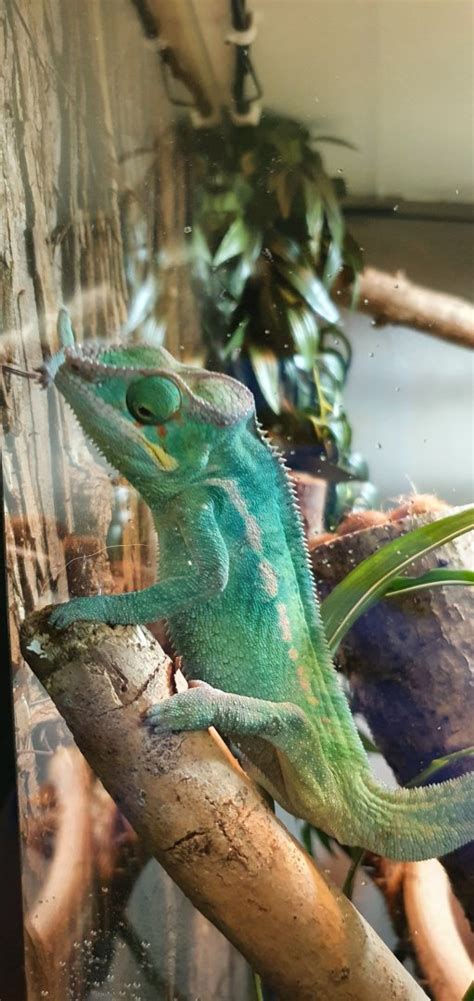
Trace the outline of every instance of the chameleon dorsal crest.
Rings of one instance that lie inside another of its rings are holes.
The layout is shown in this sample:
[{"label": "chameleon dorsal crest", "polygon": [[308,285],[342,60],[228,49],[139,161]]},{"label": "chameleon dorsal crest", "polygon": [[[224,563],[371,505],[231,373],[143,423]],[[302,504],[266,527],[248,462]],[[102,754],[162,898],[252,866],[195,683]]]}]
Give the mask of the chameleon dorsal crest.
[{"label": "chameleon dorsal crest", "polygon": [[217,728],[240,749],[252,774],[284,807],[346,844],[359,845],[391,858],[413,861],[450,852],[474,838],[474,773],[422,788],[391,790],[376,783],[329,653],[308,560],[302,526],[287,471],[256,423],[253,398],[248,389],[229,377],[178,363],[163,348],[135,345],[75,346],[67,314],[61,312],[59,326],[64,346],[42,369],[42,384],[53,383],[72,407],[84,431],[117,470],[133,484],[151,508],[159,540],[159,582],[140,592],[77,598],[54,609],[50,621],[61,629],[77,619],[118,623],[145,623],[164,618],[187,677],[206,683],[176,695],[149,711],[149,724],[158,731]]}]

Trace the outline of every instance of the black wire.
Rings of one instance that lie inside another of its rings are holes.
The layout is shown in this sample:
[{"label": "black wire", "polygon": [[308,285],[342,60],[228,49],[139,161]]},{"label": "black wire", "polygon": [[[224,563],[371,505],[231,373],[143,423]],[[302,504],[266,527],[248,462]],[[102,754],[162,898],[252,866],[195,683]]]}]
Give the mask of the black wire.
[{"label": "black wire", "polygon": [[135,8],[141,24],[143,32],[146,38],[152,40],[159,38],[159,28],[155,17],[145,0],[131,0],[132,4]]},{"label": "black wire", "polygon": [[[262,96],[262,90],[249,56],[247,47],[235,45],[236,55],[235,74],[232,89],[232,94],[237,112],[245,115],[253,102]],[[249,28],[250,18],[246,10],[245,0],[230,0],[232,23],[234,30],[241,32]],[[249,76],[254,84],[255,92],[252,97],[245,96],[246,81]]]},{"label": "black wire", "polygon": [[238,31],[244,31],[248,26],[249,18],[245,8],[245,0],[231,0],[232,22],[234,29]]}]

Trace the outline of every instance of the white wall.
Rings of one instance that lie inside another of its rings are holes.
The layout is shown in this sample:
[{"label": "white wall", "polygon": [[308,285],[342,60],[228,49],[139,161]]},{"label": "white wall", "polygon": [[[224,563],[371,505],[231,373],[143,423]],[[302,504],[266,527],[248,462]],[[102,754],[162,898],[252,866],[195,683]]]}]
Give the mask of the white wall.
[{"label": "white wall", "polygon": [[398,195],[405,198],[467,202],[474,198],[473,143],[473,5],[470,0],[256,0],[248,4],[264,14],[252,53],[263,85],[266,105],[319,126],[318,130],[348,139],[358,146],[358,153],[327,147],[327,160],[332,169],[342,168],[352,193],[375,196]]},{"label": "white wall", "polygon": [[[354,353],[345,399],[354,434],[354,447],[368,459],[372,479],[384,500],[394,498],[414,486],[418,492],[432,492],[454,504],[471,503],[474,497],[474,423],[473,418],[474,352],[403,327],[374,328],[369,318],[357,313],[346,314],[346,328]],[[468,224],[384,219],[357,218],[350,221],[351,229],[364,245],[367,261],[390,271],[403,267],[412,279],[433,288],[468,297],[472,296],[474,247],[473,226]]]}]

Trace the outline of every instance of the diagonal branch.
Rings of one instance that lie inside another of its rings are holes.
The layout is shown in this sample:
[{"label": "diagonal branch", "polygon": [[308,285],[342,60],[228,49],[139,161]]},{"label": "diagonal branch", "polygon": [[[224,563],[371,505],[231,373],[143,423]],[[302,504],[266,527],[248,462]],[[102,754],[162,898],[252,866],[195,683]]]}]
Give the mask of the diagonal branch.
[{"label": "diagonal branch", "polygon": [[378,326],[389,324],[407,326],[459,345],[474,348],[474,306],[465,300],[412,283],[401,271],[393,275],[380,271],[372,267],[366,267],[360,277],[360,287],[357,309],[374,317]]},{"label": "diagonal branch", "polygon": [[150,704],[168,697],[172,691],[172,666],[155,640],[143,628],[77,624],[60,634],[48,628],[46,610],[29,615],[22,629],[22,652],[63,715],[85,757],[144,842],[188,897],[237,947],[281,999],[332,1001],[419,1001],[426,996],[346,898],[323,879],[309,857],[280,824],[218,737],[209,733],[177,734],[156,739],[140,723],[142,713]]}]

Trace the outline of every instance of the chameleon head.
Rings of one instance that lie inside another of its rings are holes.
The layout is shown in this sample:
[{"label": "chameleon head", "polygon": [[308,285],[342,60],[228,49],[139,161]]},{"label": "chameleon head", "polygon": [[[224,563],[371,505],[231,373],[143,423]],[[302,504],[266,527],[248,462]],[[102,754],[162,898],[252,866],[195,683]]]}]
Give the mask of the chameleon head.
[{"label": "chameleon head", "polygon": [[120,345],[78,346],[75,342],[67,313],[62,310],[58,322],[63,348],[44,365],[40,376],[44,386],[54,383],[70,405],[85,433],[109,462],[146,496],[160,491],[166,495],[178,492],[188,483],[198,481],[206,469],[215,448],[222,449],[233,435],[237,426],[254,416],[253,395],[242,385],[229,377],[180,364],[164,348],[141,345]]}]

